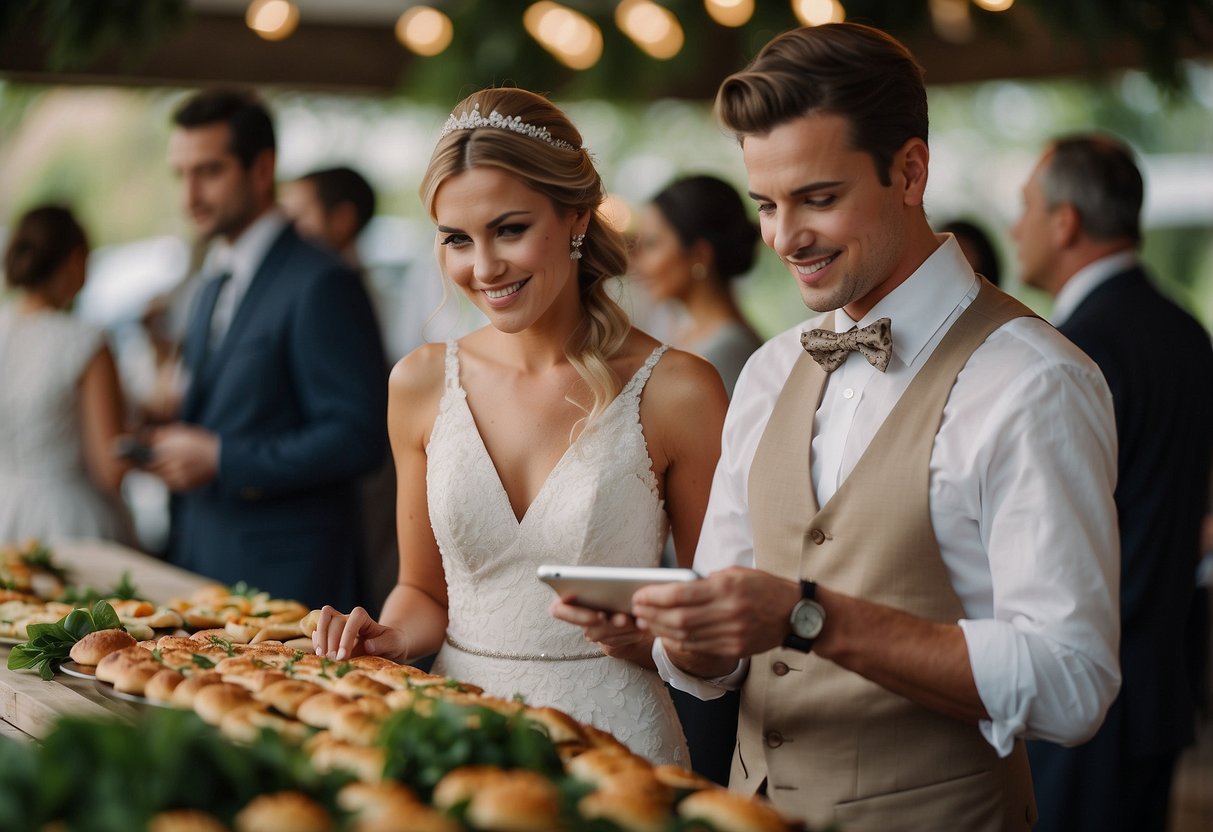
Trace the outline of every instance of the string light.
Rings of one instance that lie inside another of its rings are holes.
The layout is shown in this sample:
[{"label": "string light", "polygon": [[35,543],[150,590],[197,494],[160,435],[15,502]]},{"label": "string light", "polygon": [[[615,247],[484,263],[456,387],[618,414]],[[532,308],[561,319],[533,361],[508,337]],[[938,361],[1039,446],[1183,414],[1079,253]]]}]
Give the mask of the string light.
[{"label": "string light", "polygon": [[649,0],[622,0],[615,9],[615,24],[641,49],[653,58],[664,60],[674,57],[682,48],[685,38],[680,22],[669,10]]},{"label": "string light", "polygon": [[574,69],[588,69],[596,63],[601,56],[603,45],[602,33],[596,24],[586,16],[549,0],[540,0],[526,9],[523,16],[524,25],[530,35],[546,50],[562,63]]},{"label": "string light", "polygon": [[718,24],[729,27],[739,27],[745,25],[751,18],[755,9],[754,0],[704,0],[705,8],[711,18]]},{"label": "string light", "polygon": [[929,9],[934,30],[943,39],[953,43],[962,43],[971,40],[975,33],[971,15],[971,6],[969,0],[929,0]]},{"label": "string light", "polygon": [[846,19],[845,10],[839,0],[793,0],[792,9],[797,18],[803,25],[812,26],[842,22]]},{"label": "string light", "polygon": [[453,37],[453,26],[449,17],[440,11],[428,6],[421,5],[412,7],[403,13],[398,20],[395,29],[397,39],[404,45],[416,54],[427,57],[439,54],[449,46]]},{"label": "string light", "polygon": [[262,38],[271,41],[283,40],[293,33],[299,23],[299,12],[297,7],[288,0],[252,0],[245,14],[246,25]]}]

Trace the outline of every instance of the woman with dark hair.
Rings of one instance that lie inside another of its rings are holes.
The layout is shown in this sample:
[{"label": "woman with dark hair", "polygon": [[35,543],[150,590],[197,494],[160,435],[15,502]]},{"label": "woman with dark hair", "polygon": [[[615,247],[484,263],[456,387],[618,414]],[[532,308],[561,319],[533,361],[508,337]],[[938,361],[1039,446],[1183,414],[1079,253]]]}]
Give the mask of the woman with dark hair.
[{"label": "woman with dark hair", "polygon": [[388,421],[398,480],[399,579],[376,622],[360,607],[345,615],[325,606],[314,635],[317,653],[340,659],[366,652],[406,661],[437,652],[434,671],[470,682],[498,696],[524,695],[532,706],[553,706],[613,734],[653,761],[686,763],[686,748],[670,698],[653,668],[652,637],[636,628],[630,616],[606,614],[556,601],[535,575],[541,563],[656,567],[669,528],[682,565],[690,563],[706,507],[727,400],[715,370],[701,358],[668,348],[633,327],[606,288],[627,267],[624,241],[598,213],[605,191],[591,157],[567,116],[543,97],[518,89],[490,89],[473,94],[455,107],[436,146],[422,184],[422,198],[437,227],[436,250],[442,271],[486,316],[490,324],[457,341],[423,346],[402,359],[392,372]]},{"label": "woman with dark hair", "polygon": [[4,415],[0,436],[0,544],[32,538],[89,537],[134,542],[129,516],[117,494],[128,465],[114,454],[114,442],[123,430],[124,405],[114,361],[101,332],[71,316],[67,310],[85,281],[88,244],[84,231],[67,208],[48,206],[31,209],[13,226],[4,259],[6,283],[17,292],[14,300],[0,307],[0,412]]},{"label": "woman with dark hair", "polygon": [[744,363],[761,342],[739,310],[731,288],[733,280],[752,268],[759,234],[737,192],[727,183],[713,176],[699,175],[678,179],[658,193],[644,211],[637,238],[634,269],[656,301],[675,300],[687,311],[688,323],[678,338],[679,345],[708,359],[717,368],[730,395]]},{"label": "woman with dark hair", "polygon": [[965,220],[954,220],[943,225],[938,231],[945,233],[951,233],[956,239],[966,259],[975,272],[983,276],[995,286],[999,286],[1001,270],[997,252],[988,234],[975,224]]}]

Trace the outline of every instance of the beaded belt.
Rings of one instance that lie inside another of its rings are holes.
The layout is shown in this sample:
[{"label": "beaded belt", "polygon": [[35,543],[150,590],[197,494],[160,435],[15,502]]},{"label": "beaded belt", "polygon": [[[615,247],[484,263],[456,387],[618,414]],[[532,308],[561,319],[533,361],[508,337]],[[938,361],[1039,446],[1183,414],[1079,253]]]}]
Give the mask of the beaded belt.
[{"label": "beaded belt", "polygon": [[553,662],[586,660],[606,657],[605,653],[599,651],[576,654],[553,655],[544,653],[536,654],[522,654],[476,648],[465,645],[448,635],[446,639],[446,643],[459,651],[473,655],[491,658],[521,661]]}]

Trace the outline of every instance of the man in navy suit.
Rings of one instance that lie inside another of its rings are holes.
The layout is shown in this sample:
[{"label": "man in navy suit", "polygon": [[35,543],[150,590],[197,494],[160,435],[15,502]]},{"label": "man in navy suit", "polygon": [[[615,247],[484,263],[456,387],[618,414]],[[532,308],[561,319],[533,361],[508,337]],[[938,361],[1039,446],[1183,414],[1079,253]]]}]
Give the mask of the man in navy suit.
[{"label": "man in navy suit", "polygon": [[202,238],[215,240],[218,270],[198,292],[181,352],[188,379],[180,421],[153,432],[151,470],[174,492],[169,558],[180,566],[230,584],[242,580],[276,596],[296,598],[309,605],[358,603],[357,567],[362,541],[357,479],[383,461],[386,445],[386,370],[377,323],[362,283],[336,255],[301,239],[275,204],[275,136],[269,112],[255,97],[239,91],[211,90],[194,95],[177,111],[167,156],[182,185],[185,210]]},{"label": "man in navy suit", "polygon": [[1024,189],[1023,214],[1013,230],[1024,282],[1055,296],[1054,324],[1100,366],[1113,395],[1119,445],[1116,500],[1122,553],[1120,597],[1122,688],[1098,734],[1085,745],[1068,749],[1040,742],[1028,744],[1040,818],[1038,830],[1165,830],[1172,775],[1178,751],[1193,740],[1194,701],[1185,658],[1185,629],[1195,623],[1190,619],[1213,445],[1213,349],[1203,326],[1155,288],[1137,259],[1143,180],[1128,149],[1103,136],[1077,136],[1057,140],[1047,148]]}]

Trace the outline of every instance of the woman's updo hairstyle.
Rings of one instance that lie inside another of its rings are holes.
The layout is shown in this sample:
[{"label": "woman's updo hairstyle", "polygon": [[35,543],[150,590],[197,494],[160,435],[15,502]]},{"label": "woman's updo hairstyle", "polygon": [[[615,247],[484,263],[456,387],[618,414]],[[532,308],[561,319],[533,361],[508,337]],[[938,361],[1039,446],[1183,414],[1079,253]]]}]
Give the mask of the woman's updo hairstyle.
[{"label": "woman's updo hairstyle", "polygon": [[436,192],[447,178],[481,166],[501,169],[549,199],[558,211],[589,212],[590,218],[577,267],[581,299],[586,315],[583,324],[566,347],[566,356],[590,389],[594,401],[587,415],[587,426],[602,412],[623,386],[607,362],[619,350],[631,328],[626,313],[607,293],[606,279],[624,273],[627,266],[626,244],[621,234],[605,223],[599,210],[605,196],[602,180],[582,142],[580,133],[561,110],[540,95],[521,89],[495,88],[476,92],[457,104],[452,113],[453,120],[489,121],[496,114],[496,124],[453,128],[438,140],[420,188],[423,203],[433,218]]},{"label": "woman's updo hairstyle", "polygon": [[689,248],[702,239],[712,247],[715,274],[724,283],[752,269],[760,234],[757,225],[749,218],[745,206],[737,192],[731,185],[713,176],[695,175],[675,180],[652,199],[652,203],[674,230],[684,248]]},{"label": "woman's updo hairstyle", "polygon": [[76,250],[88,247],[87,238],[84,231],[68,208],[51,205],[34,208],[23,215],[12,230],[4,257],[4,268],[7,284],[16,288],[35,288],[49,281]]}]

